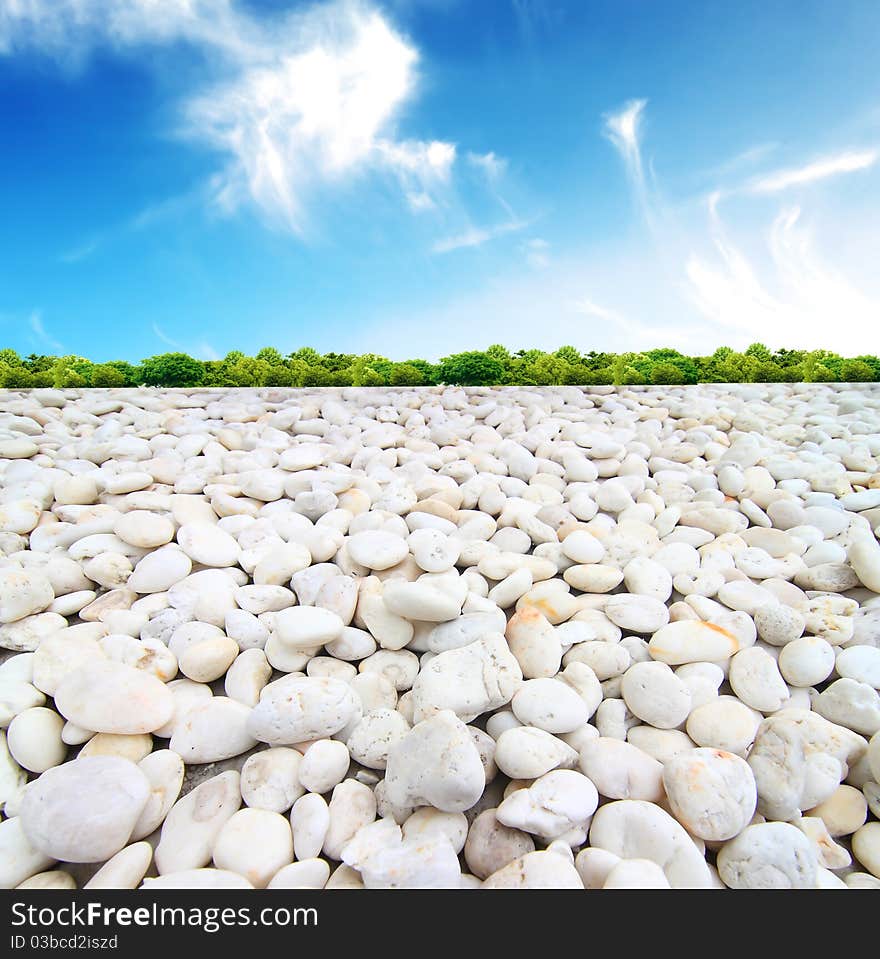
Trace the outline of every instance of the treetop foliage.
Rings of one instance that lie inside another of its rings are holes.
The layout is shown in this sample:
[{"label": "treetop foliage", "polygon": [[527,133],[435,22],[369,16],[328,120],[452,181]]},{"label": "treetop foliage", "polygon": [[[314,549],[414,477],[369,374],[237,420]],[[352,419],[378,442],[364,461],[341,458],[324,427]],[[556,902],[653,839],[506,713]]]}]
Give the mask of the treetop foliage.
[{"label": "treetop foliage", "polygon": [[468,386],[517,385],[680,385],[710,382],[880,382],[880,359],[870,354],[847,358],[827,350],[768,349],[764,344],[754,343],[741,353],[723,345],[707,356],[688,356],[669,348],[616,354],[592,351],[583,353],[567,344],[550,353],[535,349],[512,351],[497,343],[482,351],[468,351],[449,355],[434,363],[418,358],[397,361],[375,354],[320,353],[308,346],[285,355],[273,347],[262,347],[253,357],[236,350],[217,360],[199,360],[179,351],[148,357],[136,365],[120,360],[98,364],[78,355],[53,356],[32,354],[23,358],[12,349],[0,349],[0,387],[11,389],[93,387],[227,387],[414,386],[446,384]]}]

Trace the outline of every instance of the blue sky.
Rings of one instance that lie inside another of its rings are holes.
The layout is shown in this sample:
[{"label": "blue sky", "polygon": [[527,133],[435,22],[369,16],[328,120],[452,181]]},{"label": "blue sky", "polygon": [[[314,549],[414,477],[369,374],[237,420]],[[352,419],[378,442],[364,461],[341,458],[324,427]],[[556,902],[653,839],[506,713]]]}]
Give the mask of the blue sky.
[{"label": "blue sky", "polygon": [[29,352],[73,352],[99,360],[143,357],[178,347],[205,358],[268,345],[432,358],[501,341],[513,348],[643,349],[669,345],[694,354],[761,340],[770,345],[880,353],[880,105],[880,6],[873,0],[682,1],[678,0],[382,0],[304,4],[290,0],[0,0],[0,344]]}]

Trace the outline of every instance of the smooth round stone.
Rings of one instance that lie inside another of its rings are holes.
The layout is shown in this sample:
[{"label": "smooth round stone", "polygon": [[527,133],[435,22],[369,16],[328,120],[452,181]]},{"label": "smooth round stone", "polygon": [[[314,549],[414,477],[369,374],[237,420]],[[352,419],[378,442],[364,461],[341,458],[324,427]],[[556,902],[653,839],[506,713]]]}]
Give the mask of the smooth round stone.
[{"label": "smooth round stone", "polygon": [[580,662],[590,667],[601,682],[622,675],[632,663],[632,656],[626,648],[618,644],[601,641],[589,641],[574,644],[563,657],[562,662],[567,666],[573,662]]},{"label": "smooth round stone", "polygon": [[663,770],[663,783],[672,813],[691,834],[705,840],[720,841],[731,839],[742,831],[753,817],[758,799],[754,777],[750,767],[744,760],[734,754],[715,749],[697,748],[675,757],[665,764]]},{"label": "smooth round stone", "polygon": [[645,634],[654,633],[670,622],[667,606],[660,600],[650,596],[641,596],[621,594],[613,596],[606,602],[603,611],[609,620],[624,631]]},{"label": "smooth round stone", "polygon": [[654,634],[648,644],[648,650],[652,659],[674,666],[696,662],[719,662],[730,658],[740,650],[740,642],[732,632],[711,622],[690,620],[680,620],[661,627]]},{"label": "smooth round stone", "polygon": [[880,690],[880,648],[873,646],[851,646],[839,651],[836,657],[835,668],[838,675],[843,678],[848,678]]},{"label": "smooth round stone", "polygon": [[345,741],[351,756],[359,764],[370,769],[385,769],[389,750],[398,742],[402,740],[410,729],[409,723],[396,709],[380,708],[368,712],[355,726]]},{"label": "smooth round stone", "polygon": [[330,875],[330,866],[325,860],[318,858],[305,858],[283,867],[273,876],[266,888],[271,889],[323,889]]},{"label": "smooth round stone", "polygon": [[430,805],[444,812],[461,812],[470,808],[479,800],[485,786],[485,773],[480,754],[466,726],[449,710],[444,710],[414,726],[404,737],[393,744],[388,754],[385,781],[386,796],[392,804],[402,806]]},{"label": "smooth round stone", "polygon": [[137,842],[123,849],[113,857],[84,885],[83,889],[136,889],[143,880],[152,860],[153,850],[149,842]]},{"label": "smooth round stone", "polygon": [[169,745],[171,751],[178,753],[187,764],[217,762],[239,755],[255,746],[257,741],[248,731],[248,722],[251,715],[250,708],[234,700],[220,696],[213,696],[190,707],[175,724]]},{"label": "smooth round stone", "polygon": [[650,860],[642,859],[626,859],[618,862],[610,871],[602,887],[604,889],[670,889],[670,885],[661,867]]},{"label": "smooth round stone", "polygon": [[587,722],[590,714],[587,705],[574,689],[563,682],[547,678],[529,680],[522,684],[513,696],[511,706],[513,713],[524,726],[534,726],[553,734],[571,732]]},{"label": "smooth round stone", "polygon": [[663,797],[662,777],[664,765],[635,745],[622,740],[606,737],[599,737],[583,744],[580,751],[579,763],[581,771],[593,782],[601,795],[608,799],[635,799],[658,803]]},{"label": "smooth round stone", "polygon": [[39,523],[42,511],[40,504],[34,500],[22,499],[0,505],[0,532],[7,532],[19,534],[26,534],[31,532]]},{"label": "smooth round stone", "polygon": [[866,821],[868,810],[868,803],[864,794],[853,786],[841,784],[830,797],[809,811],[805,812],[805,816],[822,818],[829,835],[834,838],[850,835],[860,828]]},{"label": "smooth round stone", "polygon": [[872,821],[859,828],[852,836],[852,848],[855,858],[874,876],[880,879],[880,822]]},{"label": "smooth round stone", "polygon": [[577,752],[560,739],[536,727],[519,726],[503,731],[496,741],[495,762],[500,770],[512,779],[534,779],[558,767],[572,768],[578,759]]},{"label": "smooth round stone", "polygon": [[428,807],[422,807],[408,817],[402,826],[403,839],[416,840],[425,840],[437,837],[446,837],[457,854],[462,852],[468,833],[469,825],[467,817],[462,813],[444,813]]},{"label": "smooth round stone", "polygon": [[354,562],[371,570],[385,570],[397,565],[409,554],[409,546],[403,537],[379,530],[365,530],[349,536],[346,543],[349,555]]},{"label": "smooth round stone", "polygon": [[345,743],[329,739],[320,739],[308,748],[300,764],[298,775],[300,784],[311,793],[321,794],[328,793],[346,777],[350,764],[350,754]]},{"label": "smooth round stone", "polygon": [[246,585],[238,588],[235,593],[235,599],[239,607],[255,615],[259,615],[266,612],[276,612],[295,605],[296,599],[291,590],[279,585]]},{"label": "smooth round stone", "polygon": [[218,868],[236,872],[243,876],[256,888],[264,888],[276,872],[293,861],[293,839],[290,825],[287,819],[278,813],[262,809],[244,808],[234,813],[221,828],[214,845],[213,860]]},{"label": "smooth round stone", "polygon": [[600,563],[605,554],[605,549],[600,540],[585,530],[575,530],[562,540],[562,550],[565,556],[577,564],[591,564]]},{"label": "smooth round stone", "polygon": [[275,614],[273,620],[273,633],[282,644],[292,649],[302,650],[307,649],[317,649],[340,638],[345,627],[343,620],[335,613],[319,607],[298,606],[285,609]]},{"label": "smooth round stone", "polygon": [[154,548],[167,544],[174,538],[175,530],[174,524],[168,519],[162,515],[144,510],[133,510],[121,515],[114,527],[114,533],[124,542],[140,548]]},{"label": "smooth round stone", "polygon": [[[310,792],[297,799],[290,812],[290,821],[293,832],[295,857],[300,860],[316,857],[322,852],[330,826],[330,814],[329,807],[322,795]],[[375,817],[375,796],[367,790],[368,795],[373,801],[371,815],[367,809],[362,821],[371,821],[370,816]],[[365,795],[361,789],[361,783],[355,783],[357,798],[363,800]],[[354,811],[359,822],[362,809]]]},{"label": "smooth round stone", "polygon": [[46,609],[55,598],[54,590],[48,578],[41,570],[34,568],[26,569],[0,568],[0,624],[9,624]]},{"label": "smooth round stone", "polygon": [[245,876],[233,871],[215,868],[196,868],[170,872],[154,878],[150,877],[146,878],[140,888],[148,890],[181,889],[253,889],[254,887]]},{"label": "smooth round stone", "polygon": [[[357,834],[358,830],[374,821],[377,813],[377,797],[370,787],[354,779],[348,778],[334,788],[328,808],[329,818],[323,845],[323,854],[332,859],[341,860],[343,847]],[[301,797],[298,803],[314,803],[322,797]],[[293,829],[298,829],[295,821]],[[295,804],[294,813],[298,811]]]},{"label": "smooth round stone", "polygon": [[755,738],[761,719],[761,714],[742,703],[733,696],[722,696],[694,709],[687,719],[686,728],[687,734],[698,746],[715,748],[744,756]]},{"label": "smooth round stone", "polygon": [[54,864],[55,860],[32,843],[24,829],[20,815],[0,821],[0,889],[10,889],[15,888]]},{"label": "smooth round stone", "polygon": [[187,647],[180,656],[179,663],[180,672],[190,680],[201,683],[210,683],[224,675],[233,663],[240,652],[236,641],[225,636],[220,636],[215,638],[203,640]]},{"label": "smooth round stone", "polygon": [[424,528],[415,530],[408,537],[409,548],[417,564],[422,570],[433,573],[444,572],[454,567],[460,556],[460,544],[454,539],[435,529]]},{"label": "smooth round stone", "polygon": [[590,846],[605,850],[623,859],[648,859],[660,866],[672,888],[711,888],[712,882],[710,870],[702,854],[691,837],[682,826],[659,806],[641,800],[620,800],[602,805],[593,817],[590,832]]},{"label": "smooth round stone", "polygon": [[75,879],[67,872],[60,870],[52,870],[38,873],[16,886],[16,890],[43,889],[73,890],[77,888]]},{"label": "smooth round stone", "polygon": [[204,566],[222,568],[234,566],[238,562],[241,551],[239,545],[231,535],[216,525],[203,522],[185,523],[177,531],[177,542],[185,554],[192,560]]},{"label": "smooth round stone", "polygon": [[14,717],[7,730],[7,745],[12,758],[23,768],[31,772],[39,774],[64,762],[68,748],[61,737],[64,720],[54,710],[43,707],[33,707],[23,711]]},{"label": "smooth round stone", "polygon": [[257,648],[249,648],[240,653],[228,669],[224,683],[224,690],[227,696],[250,707],[255,706],[259,700],[260,693],[271,678],[272,670],[263,651]]},{"label": "smooth round stone", "polygon": [[148,554],[137,562],[126,584],[128,588],[139,594],[151,594],[164,592],[190,575],[192,568],[192,560],[178,545],[169,545]]},{"label": "smooth round stone", "polygon": [[775,659],[762,648],[756,646],[740,651],[731,659],[728,680],[736,696],[748,706],[763,712],[772,712],[781,708],[790,697],[789,691],[780,673]]},{"label": "smooth round stone", "polygon": [[820,694],[812,698],[813,710],[831,722],[845,727],[864,736],[869,737],[880,731],[880,694],[871,686],[845,677],[832,683]]},{"label": "smooth round stone", "polygon": [[562,656],[562,645],[553,627],[543,614],[533,607],[527,606],[514,614],[508,622],[505,634],[510,650],[518,662],[524,679],[552,678],[559,672]]},{"label": "smooth round stone", "polygon": [[172,717],[174,706],[172,695],[163,683],[148,673],[110,660],[98,660],[75,669],[63,677],[55,692],[55,706],[65,718],[82,727],[99,732],[126,734],[148,733],[158,729]]},{"label": "smooth round stone", "polygon": [[453,619],[461,613],[462,601],[452,593],[424,582],[407,582],[399,579],[387,582],[381,595],[388,610],[394,614],[410,621],[445,622]]},{"label": "smooth round stone", "polygon": [[622,696],[629,710],[642,721],[657,728],[672,729],[684,722],[691,710],[692,700],[690,689],[665,663],[653,661],[633,664],[622,677],[620,687]]},{"label": "smooth round stone", "polygon": [[151,752],[153,743],[152,738],[149,734],[131,735],[123,735],[103,733],[98,733],[91,737],[80,750],[78,757],[105,755],[110,756],[119,756],[133,762],[138,763]]},{"label": "smooth round stone", "polygon": [[161,749],[147,755],[137,764],[150,783],[150,792],[147,802],[138,819],[131,834],[131,841],[140,840],[148,836],[162,824],[178,797],[184,780],[185,768],[183,761],[179,755],[167,749]]},{"label": "smooth round stone", "polygon": [[254,754],[247,759],[241,770],[241,787],[242,797],[247,806],[279,813],[286,812],[303,793],[304,789],[299,780],[299,771],[304,756],[296,750],[284,747],[275,747]]},{"label": "smooth round stone", "polygon": [[753,618],[759,637],[772,646],[784,646],[798,639],[803,634],[805,627],[805,620],[802,614],[797,610],[780,602],[759,607],[753,614]]},{"label": "smooth round stone", "polygon": [[767,822],[748,826],[735,838],[726,843],[718,852],[717,861],[718,874],[728,888],[774,889],[814,888],[818,863],[816,853],[810,840],[797,827],[785,822]]},{"label": "smooth round stone", "polygon": [[259,703],[253,708],[247,723],[247,731],[253,738],[271,745],[291,745],[331,736],[343,729],[354,716],[358,706],[356,695],[347,683],[331,677],[288,676],[270,684],[263,690]]},{"label": "smooth round stone", "polygon": [[632,594],[648,596],[663,602],[669,599],[673,586],[672,576],[667,569],[660,564],[647,557],[637,557],[629,561],[624,569],[624,580],[627,590]]},{"label": "smooth round stone", "polygon": [[609,592],[620,584],[624,577],[623,571],[613,566],[601,564],[580,564],[564,569],[563,578],[571,587],[587,593],[601,594]]},{"label": "smooth round stone", "polygon": [[464,847],[464,858],[471,872],[480,879],[484,879],[511,863],[534,851],[535,843],[531,836],[523,831],[506,826],[497,820],[496,809],[488,809],[478,814],[471,824]]},{"label": "smooth round stone", "polygon": [[779,670],[785,682],[792,686],[801,687],[815,686],[828,678],[835,667],[835,653],[833,647],[820,637],[814,636],[803,636],[786,644],[780,651],[778,661]]},{"label": "smooth round stone", "polygon": [[234,770],[229,770],[201,783],[173,804],[163,823],[160,839],[154,853],[157,870],[162,875],[179,871],[200,868],[210,862],[216,839],[223,825],[241,807],[240,774]]},{"label": "smooth round stone", "polygon": [[150,794],[150,784],[146,776],[133,762],[117,757],[96,756],[80,759],[49,769],[27,787],[19,815],[30,843],[53,859],[68,862],[102,862],[111,858],[126,845]]}]

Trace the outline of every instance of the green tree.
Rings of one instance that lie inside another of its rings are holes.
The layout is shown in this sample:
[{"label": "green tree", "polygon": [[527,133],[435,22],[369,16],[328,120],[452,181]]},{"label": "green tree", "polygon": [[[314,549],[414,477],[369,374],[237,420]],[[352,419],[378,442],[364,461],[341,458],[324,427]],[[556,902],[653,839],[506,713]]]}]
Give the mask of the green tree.
[{"label": "green tree", "polygon": [[685,375],[678,365],[669,361],[662,361],[653,365],[650,372],[650,382],[656,385],[679,385],[685,383]]},{"label": "green tree", "polygon": [[863,360],[859,359],[850,359],[843,362],[842,379],[845,382],[867,382],[872,381],[876,378],[874,372],[869,364]]},{"label": "green tree", "polygon": [[145,384],[152,386],[175,387],[189,387],[200,386],[203,382],[205,375],[205,363],[180,352],[173,352],[153,356],[143,361],[141,365],[141,375]]},{"label": "green tree", "polygon": [[264,347],[258,351],[255,357],[256,360],[262,361],[272,366],[284,366],[285,362],[283,357],[279,351],[273,347]]},{"label": "green tree", "polygon": [[0,387],[17,390],[24,389],[28,389],[33,387],[33,374],[23,365],[19,364],[15,365],[11,365],[4,362],[0,362]]},{"label": "green tree", "polygon": [[485,352],[471,351],[451,355],[441,360],[439,373],[442,382],[454,385],[492,385],[500,382],[504,374],[504,366],[500,361],[489,356]]},{"label": "green tree", "polygon": [[109,364],[100,364],[93,367],[91,379],[91,386],[98,388],[105,388],[124,387],[126,384],[126,379],[123,373],[113,366]]},{"label": "green tree", "polygon": [[414,366],[408,363],[398,363],[392,365],[391,371],[389,377],[389,384],[393,386],[418,386],[424,384],[424,377],[421,371]]}]

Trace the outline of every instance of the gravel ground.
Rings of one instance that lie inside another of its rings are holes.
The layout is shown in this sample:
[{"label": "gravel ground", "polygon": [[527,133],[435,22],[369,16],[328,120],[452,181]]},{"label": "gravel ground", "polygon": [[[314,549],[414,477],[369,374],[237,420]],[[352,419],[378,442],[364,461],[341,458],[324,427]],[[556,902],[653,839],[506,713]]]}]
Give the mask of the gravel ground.
[{"label": "gravel ground", "polygon": [[835,888],[880,887],[880,386],[872,384],[714,385],[674,387],[33,391],[0,393],[0,766],[0,887],[143,887]]}]

